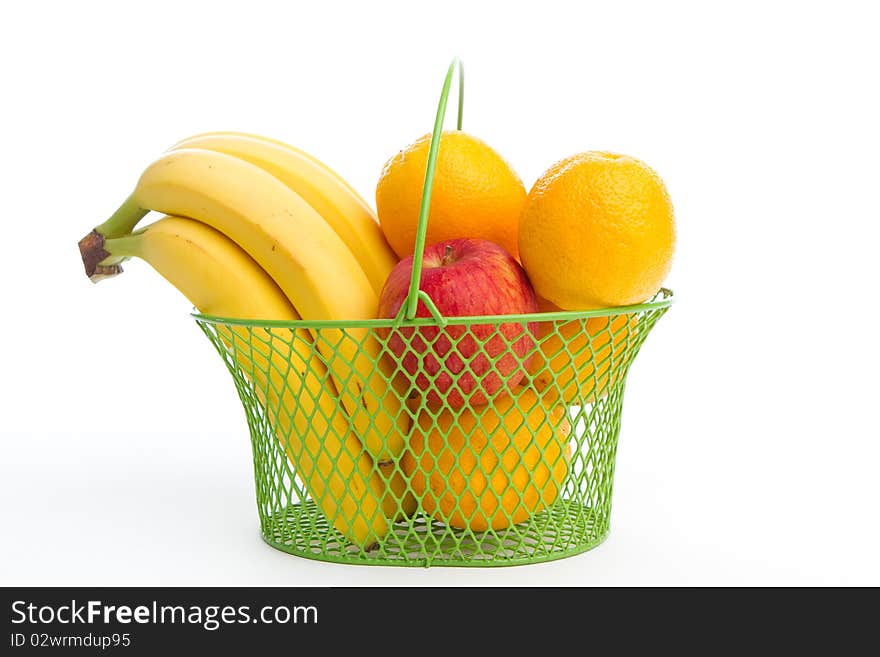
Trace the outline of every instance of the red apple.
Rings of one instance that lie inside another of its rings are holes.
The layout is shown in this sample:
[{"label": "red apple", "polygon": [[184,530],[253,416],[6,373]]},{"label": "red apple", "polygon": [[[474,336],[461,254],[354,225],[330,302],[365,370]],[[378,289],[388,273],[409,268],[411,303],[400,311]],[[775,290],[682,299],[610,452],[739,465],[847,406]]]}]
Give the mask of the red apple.
[{"label": "red apple", "polygon": [[[450,325],[442,329],[436,326],[404,327],[382,331],[388,347],[403,368],[432,405],[445,404],[454,409],[485,404],[503,387],[512,388],[526,375],[520,362],[533,348],[538,324],[509,322],[498,325],[478,324],[469,327]],[[428,294],[442,315],[448,317],[534,313],[538,311],[535,293],[522,267],[501,247],[486,239],[454,239],[437,243],[425,248],[419,289]],[[399,262],[388,277],[380,296],[378,313],[380,317],[394,318],[406,300],[412,272],[413,256]],[[420,300],[416,317],[431,317],[428,310]]]}]

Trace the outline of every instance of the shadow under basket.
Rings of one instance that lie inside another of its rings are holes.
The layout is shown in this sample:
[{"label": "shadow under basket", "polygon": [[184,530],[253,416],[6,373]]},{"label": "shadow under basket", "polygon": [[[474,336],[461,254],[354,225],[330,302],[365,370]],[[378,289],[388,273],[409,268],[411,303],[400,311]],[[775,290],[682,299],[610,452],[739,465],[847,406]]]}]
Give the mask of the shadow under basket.
[{"label": "shadow under basket", "polygon": [[647,335],[672,302],[672,293],[664,289],[646,304],[612,309],[478,318],[416,319],[401,325],[389,319],[342,322],[282,322],[239,320],[196,315],[195,319],[227,365],[243,404],[252,440],[257,500],[262,536],[272,547],[303,557],[341,563],[412,566],[500,566],[544,562],[584,552],[603,542],[609,530],[614,468],[626,375]]}]

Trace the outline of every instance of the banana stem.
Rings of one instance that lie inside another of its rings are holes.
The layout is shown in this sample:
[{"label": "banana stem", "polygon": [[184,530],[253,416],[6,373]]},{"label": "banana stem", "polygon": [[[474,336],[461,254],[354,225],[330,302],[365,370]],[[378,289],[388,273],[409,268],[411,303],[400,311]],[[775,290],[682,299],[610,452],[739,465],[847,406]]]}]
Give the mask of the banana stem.
[{"label": "banana stem", "polygon": [[135,227],[139,222],[149,211],[138,206],[134,199],[133,195],[130,195],[108,220],[96,227],[94,230],[107,239],[119,237],[126,235],[132,232]]},{"label": "banana stem", "polygon": [[114,238],[106,239],[104,243],[104,248],[110,256],[121,258],[140,257],[140,246],[141,240],[140,233],[131,235],[128,235]]},{"label": "banana stem", "polygon": [[90,233],[80,240],[78,244],[86,274],[93,283],[116,275],[122,272],[121,262],[123,258],[111,253],[107,250],[105,242],[109,239],[122,237],[131,233],[138,223],[149,211],[138,206],[131,194],[109,219],[95,228]]}]

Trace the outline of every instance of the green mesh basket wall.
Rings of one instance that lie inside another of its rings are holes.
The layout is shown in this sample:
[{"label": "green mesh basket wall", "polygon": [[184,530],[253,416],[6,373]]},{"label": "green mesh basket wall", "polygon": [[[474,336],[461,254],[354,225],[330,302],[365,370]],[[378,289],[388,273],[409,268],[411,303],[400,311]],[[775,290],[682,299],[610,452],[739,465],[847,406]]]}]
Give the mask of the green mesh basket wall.
[{"label": "green mesh basket wall", "polygon": [[[228,320],[196,315],[196,320],[228,366],[243,404],[252,440],[257,502],[263,539],[276,548],[308,558],[356,564],[494,566],[546,561],[580,553],[601,543],[609,529],[615,457],[627,373],[647,335],[673,299],[665,289],[647,304],[612,311],[516,316],[492,322],[451,318],[443,329],[427,319],[417,326],[393,327],[392,321],[275,323]],[[370,406],[357,395],[371,393],[381,404]]]}]

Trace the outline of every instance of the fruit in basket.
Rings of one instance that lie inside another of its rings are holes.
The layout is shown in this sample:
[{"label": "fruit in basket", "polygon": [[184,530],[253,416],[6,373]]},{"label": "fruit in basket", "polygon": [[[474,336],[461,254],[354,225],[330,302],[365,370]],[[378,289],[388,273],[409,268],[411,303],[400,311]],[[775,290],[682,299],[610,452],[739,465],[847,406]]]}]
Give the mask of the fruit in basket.
[{"label": "fruit in basket", "polygon": [[[447,240],[466,237],[486,239],[499,245],[516,258],[518,254],[517,235],[520,215],[527,197],[522,181],[507,162],[482,140],[461,131],[442,132],[432,190],[426,243],[431,244]],[[389,243],[399,257],[404,258],[413,254],[431,136],[427,134],[399,152],[385,164],[376,188],[376,203],[379,222]]]},{"label": "fruit in basket", "polygon": [[603,152],[585,152],[565,159],[552,166],[532,187],[520,222],[519,245],[521,260],[538,295],[567,310],[635,304],[647,300],[658,291],[671,266],[675,237],[673,208],[664,184],[657,174],[644,163],[632,157]]},{"label": "fruit in basket", "polygon": [[[80,242],[88,275],[113,273],[89,268],[93,264],[104,268],[113,266],[113,260],[100,260],[102,238],[131,230],[147,210],[189,217],[202,222],[223,233],[245,251],[271,276],[303,318],[313,320],[367,319],[375,317],[377,297],[357,259],[320,214],[299,195],[272,174],[251,163],[225,153],[187,148],[167,152],[145,169],[133,193],[116,214]],[[324,329],[316,345],[328,367],[342,403],[360,440],[378,463],[395,459],[402,451],[407,420],[397,393],[390,390],[386,381],[391,376],[392,364],[381,358],[379,341],[365,329]]]},{"label": "fruit in basket", "polygon": [[[430,564],[435,559],[490,563],[494,560],[534,561],[528,543],[546,543],[549,557],[564,556],[592,546],[607,530],[559,543],[589,515],[607,519],[610,496],[593,494],[598,475],[601,490],[609,488],[614,460],[615,417],[597,411],[578,424],[579,443],[586,447],[573,471],[589,481],[567,481],[572,457],[571,424],[564,403],[570,386],[584,390],[578,354],[568,362],[539,349],[541,362],[531,366],[535,327],[528,315],[515,318],[504,313],[530,313],[539,309],[525,271],[517,266],[519,217],[525,194],[520,181],[505,164],[493,171],[492,150],[461,133],[447,133],[441,153],[460,158],[438,177],[449,193],[431,208],[434,216],[447,214],[438,227],[455,229],[436,265],[438,310],[422,288],[418,314],[433,313],[436,323],[385,323],[395,329],[378,340],[371,321],[388,284],[398,288],[385,312],[399,318],[410,276],[393,283],[396,257],[367,206],[336,174],[302,152],[269,139],[238,133],[205,133],[179,143],[145,171],[135,191],[113,216],[80,242],[87,275],[94,280],[119,273],[124,259],[137,256],[149,262],[205,313],[240,317],[245,321],[197,318],[233,375],[254,439],[260,443],[255,464],[264,539],[278,548],[305,556],[357,562],[386,535],[388,543],[367,560]],[[425,160],[428,139],[388,163],[377,192],[394,209],[415,199],[415,213],[386,212],[389,238],[413,238],[424,171],[419,171],[417,153]],[[535,516],[531,523],[480,541],[485,550],[476,555],[450,552],[439,530],[421,514],[400,531],[389,524],[403,522],[423,510],[441,524],[478,531],[506,528]],[[590,347],[618,347],[613,319],[602,326],[564,322],[557,326],[563,344],[585,340]],[[456,244],[484,239],[482,230],[511,253],[480,255],[468,263],[456,254]],[[141,218],[153,211],[191,215],[192,219],[168,217],[133,233]],[[646,306],[638,342],[669,303]],[[471,320],[485,325],[456,330],[455,314],[486,314]],[[621,370],[592,363],[596,380],[613,379]],[[440,101],[442,111],[456,65],[452,62]],[[558,399],[540,386],[562,388]],[[403,541],[414,530],[425,540]],[[429,243],[446,242],[429,233]],[[400,254],[411,259],[412,244]],[[508,268],[492,269],[504,259]],[[534,376],[520,384],[526,370]]]},{"label": "fruit in basket", "polygon": [[408,478],[397,463],[391,462],[379,465],[379,474],[384,488],[384,492],[381,503],[385,517],[392,521],[403,521],[413,516],[417,509],[417,501],[409,487]]},{"label": "fruit in basket", "polygon": [[386,241],[372,209],[349,184],[331,169],[317,159],[301,150],[280,142],[257,135],[229,132],[203,133],[179,142],[171,150],[183,148],[195,148],[225,153],[256,165],[274,176],[298,194],[321,215],[357,259],[377,295],[398,259]]},{"label": "fruit in basket", "polygon": [[[533,348],[535,325],[507,321],[497,326],[490,324],[407,327],[381,331],[403,370],[434,406],[444,403],[453,408],[483,405],[502,389],[512,389],[525,375],[523,360]],[[498,245],[483,239],[453,239],[425,247],[419,289],[427,293],[443,317],[519,314],[537,312],[537,304],[533,289],[520,265]],[[410,256],[397,263],[379,298],[379,317],[396,318],[407,299],[414,258]],[[416,317],[430,317],[430,312],[423,302],[419,300]]]},{"label": "fruit in basket", "polygon": [[[388,524],[379,502],[384,492],[384,485],[345,418],[338,412],[332,384],[327,384],[323,365],[313,357],[312,338],[304,329],[292,335],[290,329],[233,327],[219,324],[214,327],[218,336],[234,354],[238,367],[252,379],[253,389],[272,416],[276,434],[313,500],[338,530],[358,546],[369,547],[388,532]],[[117,258],[140,257],[177,288],[203,313],[253,319],[296,320],[300,317],[274,281],[249,256],[223,234],[199,222],[179,217],[164,217],[136,234],[108,239],[104,243],[107,254]]]},{"label": "fruit in basket", "polygon": [[[623,314],[615,316],[563,321],[538,322],[538,347],[526,368],[533,384],[546,402],[561,402],[568,405],[589,403],[606,395],[611,386],[615,384],[632,355],[631,351],[636,340],[638,324],[637,314]],[[538,302],[540,312],[559,312],[559,308],[539,297]]]},{"label": "fruit in basket", "polygon": [[448,408],[435,417],[428,409],[421,413],[402,460],[402,465],[425,512],[433,518],[455,528],[477,531],[500,530],[524,521],[553,503],[561,493],[568,471],[570,455],[569,436],[572,428],[562,405],[545,405],[533,390],[523,389],[486,407],[451,412]]}]

